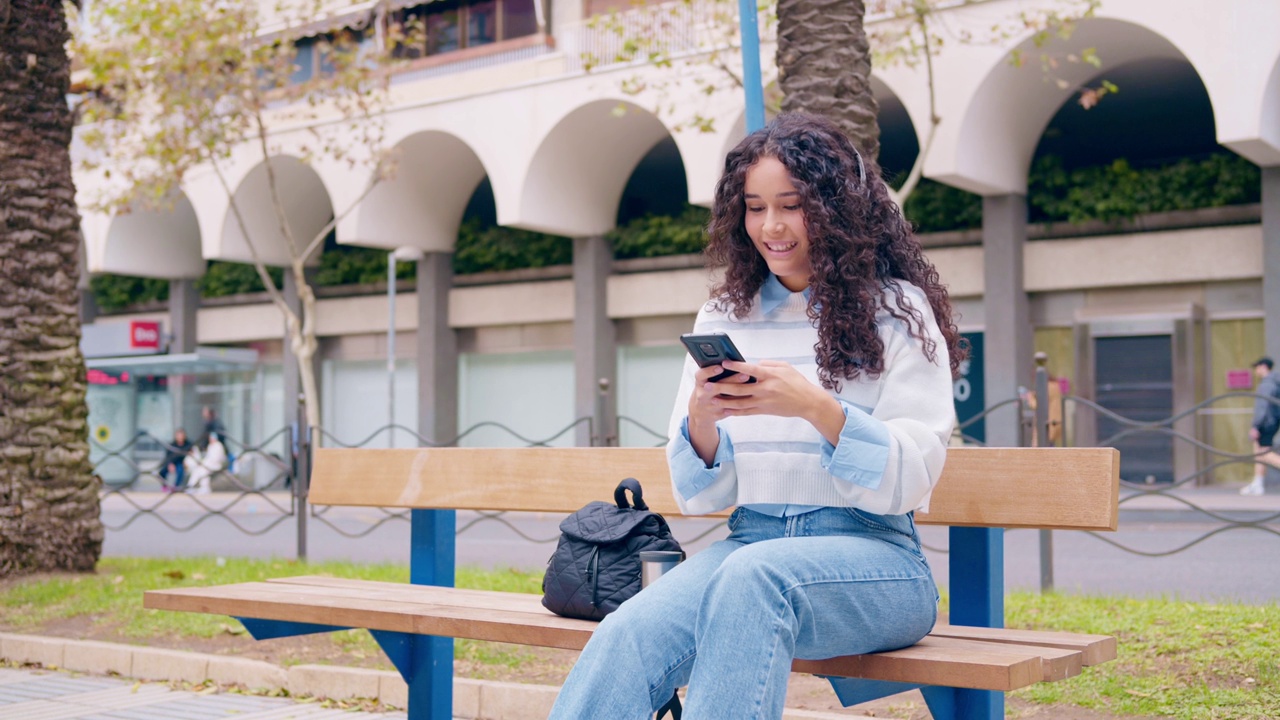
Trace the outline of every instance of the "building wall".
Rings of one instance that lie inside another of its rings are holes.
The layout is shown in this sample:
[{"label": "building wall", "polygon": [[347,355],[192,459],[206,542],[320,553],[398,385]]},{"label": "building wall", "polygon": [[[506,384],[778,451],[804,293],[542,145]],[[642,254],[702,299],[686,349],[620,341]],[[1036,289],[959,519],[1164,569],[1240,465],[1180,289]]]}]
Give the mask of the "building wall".
[{"label": "building wall", "polygon": [[[670,139],[680,151],[690,203],[708,204],[726,152],[744,133],[738,92],[701,96],[689,75],[715,72],[704,65],[685,66],[681,83],[643,66],[616,66],[584,71],[582,53],[606,53],[611,39],[582,20],[602,7],[583,0],[551,0],[553,41],[522,55],[503,55],[399,77],[385,121],[388,139],[401,151],[401,172],[337,225],[339,243],[450,252],[472,188],[488,178],[500,224],[577,237],[596,236],[613,227],[623,187],[640,159],[657,143]],[[939,127],[925,177],[990,196],[1025,193],[1028,167],[1047,122],[1081,84],[1131,62],[1166,58],[1190,64],[1202,80],[1216,119],[1216,141],[1261,166],[1280,162],[1280,5],[1238,0],[1215,6],[1195,0],[1108,0],[1071,42],[1096,43],[1104,68],[1065,66],[1066,90],[1033,69],[1014,70],[1007,59],[1032,41],[1021,31],[986,45],[951,43],[936,62]],[[1263,285],[1264,249],[1263,226],[1252,223],[1032,241],[1025,246],[1024,272],[1037,348],[1049,353],[1051,372],[1079,384],[1074,329],[1082,322],[1165,313],[1170,307],[1198,308],[1209,324],[1208,376],[1215,382],[1262,350]],[[461,357],[459,419],[463,428],[504,417],[520,436],[560,443],[555,433],[573,423],[574,280],[558,279],[458,287],[450,291],[448,325],[457,331]],[[677,342],[715,279],[698,267],[611,274],[607,283],[607,311],[619,335],[618,397],[624,443],[652,444],[639,424],[663,434],[681,356]],[[229,201],[211,174],[195,172],[184,187],[177,216],[156,213],[108,218],[86,211],[85,233],[89,271],[185,278],[206,259],[246,260],[244,242],[229,219]],[[374,402],[385,390],[386,298],[372,295],[320,300],[326,424],[346,435],[383,422]],[[319,227],[361,194],[370,175],[336,163],[305,164],[282,156],[271,161],[301,194],[290,219],[298,228]],[[935,247],[928,251],[954,298],[962,331],[982,331],[986,323],[982,246]],[[245,344],[279,340],[283,324],[277,310],[265,303],[201,308],[197,336],[200,344]],[[919,141],[933,112],[920,66],[877,68],[876,87],[900,101]],[[411,360],[417,308],[412,292],[398,295],[397,420],[413,428],[416,376],[402,368]],[[248,215],[274,224],[259,191],[265,161],[244,147],[224,169]],[[1011,0],[996,0],[951,10],[947,19],[958,27],[983,27],[1023,6]],[[1222,412],[1205,421],[1215,437],[1238,437],[1239,413]],[[717,121],[709,134],[677,129],[685,111],[703,113]],[[285,154],[308,138],[307,127],[278,125],[277,138]],[[509,443],[511,434],[487,428],[465,442]],[[649,83],[648,91],[627,96],[621,84],[636,77]],[[84,174],[76,180],[89,195],[101,179]],[[262,413],[284,412],[284,400],[263,402]],[[267,257],[282,257],[278,246],[263,248]],[[113,316],[99,322],[119,322],[140,316]],[[774,48],[766,38],[766,64]]]}]

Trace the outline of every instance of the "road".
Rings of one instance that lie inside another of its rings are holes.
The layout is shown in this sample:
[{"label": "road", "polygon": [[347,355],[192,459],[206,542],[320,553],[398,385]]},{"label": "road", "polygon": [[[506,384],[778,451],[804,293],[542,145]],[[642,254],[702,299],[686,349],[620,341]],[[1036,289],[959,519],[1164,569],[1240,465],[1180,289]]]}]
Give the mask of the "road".
[{"label": "road", "polygon": [[[1178,597],[1190,600],[1229,600],[1275,604],[1280,597],[1280,574],[1274,571],[1275,558],[1280,557],[1280,496],[1242,506],[1238,497],[1220,497],[1233,504],[1200,501],[1216,511],[1252,521],[1268,520],[1271,530],[1247,529],[1222,532],[1170,557],[1149,558],[1126,553],[1092,536],[1076,532],[1054,533],[1056,578],[1059,589],[1092,594]],[[103,521],[113,528],[106,535],[105,555],[154,556],[195,555],[293,558],[296,548],[297,521],[279,514],[272,502],[287,506],[287,498],[208,496],[200,498],[140,494],[129,498],[110,496],[104,503]],[[309,558],[408,563],[409,523],[375,509],[331,508],[320,518],[310,518],[307,527]],[[552,550],[560,516],[511,513],[498,520],[473,513],[459,513],[458,560],[463,564],[540,568]],[[1200,515],[1156,498],[1137,498],[1146,502],[1122,505],[1121,531],[1107,534],[1112,541],[1153,551],[1183,547],[1219,527]],[[1006,571],[1010,587],[1032,589],[1039,585],[1038,531],[1006,532]],[[693,552],[724,535],[725,529],[716,521],[678,518],[671,521],[676,536]],[[927,554],[941,585],[947,583],[947,528],[921,527]],[[196,504],[197,500],[225,510],[225,515],[208,516]],[[242,533],[232,522],[252,530],[275,526],[256,536]],[[147,509],[160,502],[159,514],[139,513],[135,504]],[[172,530],[165,524],[193,528],[185,533]]]},{"label": "road", "polygon": [[[1163,557],[1146,557],[1126,552],[1084,532],[1053,532],[1055,587],[1066,592],[1266,603],[1280,602],[1280,572],[1275,572],[1275,559],[1280,557],[1280,523],[1275,510],[1255,508],[1232,516],[1247,519],[1270,518],[1270,530],[1247,528],[1220,532],[1176,554]],[[296,557],[297,525],[293,517],[283,517],[272,503],[287,506],[287,497],[246,496],[228,507],[223,515],[205,515],[192,497],[139,494],[128,497],[109,496],[104,503],[103,520],[110,527],[103,546],[105,556],[153,556]],[[498,567],[541,568],[553,550],[560,516],[510,512],[498,520],[466,512],[458,515],[459,534],[457,554],[459,564]],[[409,562],[409,523],[373,508],[330,508],[321,519],[310,518],[307,528],[308,557],[313,560],[342,559],[363,562]],[[1173,506],[1150,506],[1122,513],[1121,530],[1101,535],[1114,542],[1149,552],[1166,551],[1192,543],[1223,525]],[[1039,532],[1013,529],[1005,534],[1007,586],[1031,590],[1039,587]],[[673,532],[689,551],[697,551],[726,533],[715,520],[672,519]],[[938,583],[947,584],[947,528],[925,526],[920,529]],[[199,498],[213,507],[223,507],[232,497],[215,495]],[[139,513],[135,505],[147,508],[163,500],[156,512]],[[260,535],[248,535],[231,523],[256,532],[277,523]],[[184,533],[169,528],[195,526]]]}]

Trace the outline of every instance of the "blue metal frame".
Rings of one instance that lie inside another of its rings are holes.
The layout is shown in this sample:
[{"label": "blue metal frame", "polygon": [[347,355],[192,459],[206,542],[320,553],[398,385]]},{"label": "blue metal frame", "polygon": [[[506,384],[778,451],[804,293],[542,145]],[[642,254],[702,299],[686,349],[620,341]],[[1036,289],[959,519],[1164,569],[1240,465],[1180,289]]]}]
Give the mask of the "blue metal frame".
[{"label": "blue metal frame", "polygon": [[[453,638],[408,634],[404,640],[396,639],[400,661],[396,665],[409,686],[408,716],[414,720],[448,720],[452,719]],[[414,584],[453,587],[455,582],[456,510],[412,510],[411,515],[411,539],[410,582]]]},{"label": "blue metal frame", "polygon": [[249,618],[236,617],[255,640],[262,640],[351,629],[347,627],[304,623],[286,621],[278,621]]},{"label": "blue metal frame", "polygon": [[[453,639],[409,633],[369,630],[408,685],[409,699],[408,716],[414,720],[452,720]],[[455,585],[456,510],[412,510],[411,515],[410,583],[451,587]],[[349,629],[345,627],[247,618],[238,618],[254,638],[259,640]]]}]

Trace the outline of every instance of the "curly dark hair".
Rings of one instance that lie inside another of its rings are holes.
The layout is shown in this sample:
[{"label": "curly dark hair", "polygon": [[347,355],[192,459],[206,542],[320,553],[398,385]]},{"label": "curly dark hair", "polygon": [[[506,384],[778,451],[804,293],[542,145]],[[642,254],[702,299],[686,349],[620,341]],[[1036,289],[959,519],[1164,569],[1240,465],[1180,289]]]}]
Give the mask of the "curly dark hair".
[{"label": "curly dark hair", "polygon": [[[780,115],[764,128],[749,135],[727,155],[724,174],[717,185],[708,234],[707,260],[711,266],[727,265],[723,281],[711,290],[718,306],[740,319],[746,316],[770,271],[746,231],[744,189],[748,170],[763,157],[777,158],[789,172],[800,194],[808,237],[811,272],[808,316],[817,322],[819,340],[815,348],[822,386],[837,390],[842,379],[879,376],[884,370],[884,350],[874,319],[879,308],[905,323],[911,336],[920,340],[927,358],[937,360],[936,343],[925,333],[923,312],[911,305],[897,279],[911,283],[924,291],[947,346],[953,377],[968,350],[957,329],[947,291],[900,210],[892,200],[874,162],[864,161],[866,182],[859,180],[859,155],[847,137],[830,120],[810,114],[795,112]],[[897,303],[883,303],[884,288],[891,288]]]}]

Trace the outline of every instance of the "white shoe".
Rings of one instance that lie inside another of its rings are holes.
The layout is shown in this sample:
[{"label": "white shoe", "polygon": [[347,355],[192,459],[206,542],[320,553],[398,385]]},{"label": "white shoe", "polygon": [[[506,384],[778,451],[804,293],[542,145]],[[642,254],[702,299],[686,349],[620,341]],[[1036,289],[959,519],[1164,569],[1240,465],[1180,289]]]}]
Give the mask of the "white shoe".
[{"label": "white shoe", "polygon": [[1262,478],[1254,478],[1254,480],[1247,485],[1241,488],[1239,492],[1241,495],[1252,496],[1264,495],[1264,484]]}]

